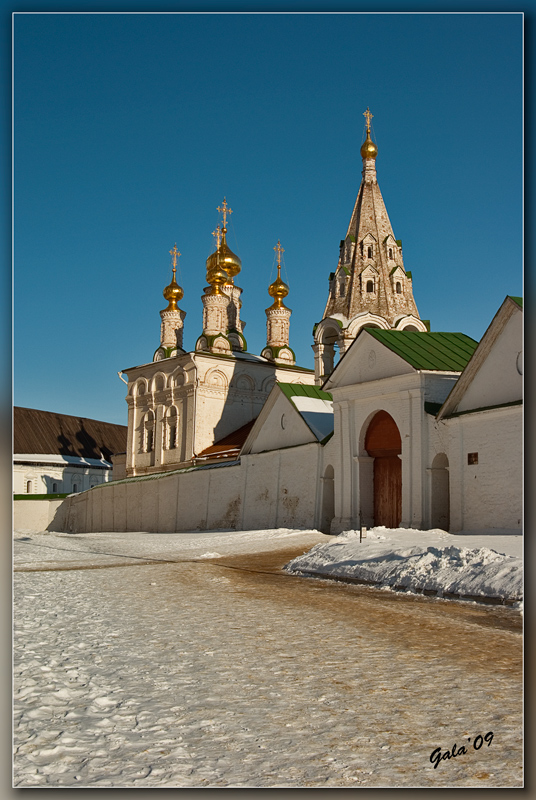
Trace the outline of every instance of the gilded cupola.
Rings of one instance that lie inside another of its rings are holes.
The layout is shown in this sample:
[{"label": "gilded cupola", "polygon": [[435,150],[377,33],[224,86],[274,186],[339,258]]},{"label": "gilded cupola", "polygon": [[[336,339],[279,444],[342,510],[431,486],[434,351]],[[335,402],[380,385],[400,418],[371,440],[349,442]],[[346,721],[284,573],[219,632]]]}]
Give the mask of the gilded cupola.
[{"label": "gilded cupola", "polygon": [[177,311],[178,309],[177,304],[182,298],[184,294],[182,287],[176,282],[176,271],[178,259],[181,255],[177,248],[176,244],[170,253],[173,259],[172,278],[171,283],[164,288],[163,293],[164,298],[168,301],[168,305],[165,311]]},{"label": "gilded cupola", "polygon": [[228,207],[225,197],[222,205],[217,209],[223,216],[223,227],[218,226],[214,233],[217,237],[217,248],[215,252],[210,255],[206,262],[207,276],[208,281],[209,275],[218,262],[221,269],[225,271],[228,277],[229,282],[233,283],[235,277],[241,272],[241,260],[229,247],[226,241],[226,236],[227,230],[226,226],[227,216],[234,212]]},{"label": "gilded cupola", "polygon": [[284,250],[281,246],[279,239],[277,245],[274,249],[277,253],[278,262],[277,267],[278,271],[276,280],[269,286],[268,291],[269,295],[275,299],[272,308],[284,308],[285,306],[283,300],[289,293],[289,286],[283,282],[281,278],[281,255]]},{"label": "gilded cupola", "polygon": [[366,137],[365,142],[362,144],[360,152],[363,159],[375,159],[378,153],[378,149],[375,143],[371,140],[370,133],[370,121],[373,116],[367,107],[367,111],[363,113],[367,121],[367,126]]}]

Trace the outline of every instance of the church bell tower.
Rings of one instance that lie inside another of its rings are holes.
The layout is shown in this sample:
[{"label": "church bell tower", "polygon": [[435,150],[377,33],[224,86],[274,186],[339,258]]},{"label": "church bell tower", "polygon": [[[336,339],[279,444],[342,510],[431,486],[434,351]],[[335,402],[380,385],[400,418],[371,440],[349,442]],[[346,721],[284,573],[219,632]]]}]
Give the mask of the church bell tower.
[{"label": "church bell tower", "polygon": [[337,267],[329,278],[329,295],[321,322],[314,327],[315,381],[321,385],[334,368],[336,347],[341,357],[363,327],[373,327],[387,329],[426,331],[427,327],[419,316],[413,296],[412,275],[404,267],[401,241],[395,238],[376,177],[376,159],[378,148],[371,138],[370,123],[372,116],[368,108],[364,113],[366,120],[366,137],[360,151],[363,164],[361,183],[345,238],[341,241]]}]

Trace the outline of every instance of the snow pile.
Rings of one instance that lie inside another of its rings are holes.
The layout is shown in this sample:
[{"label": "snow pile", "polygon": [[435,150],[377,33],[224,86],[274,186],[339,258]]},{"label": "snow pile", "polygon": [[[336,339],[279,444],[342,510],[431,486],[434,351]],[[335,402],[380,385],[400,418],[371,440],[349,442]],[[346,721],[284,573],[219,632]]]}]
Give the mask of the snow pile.
[{"label": "snow pile", "polygon": [[[348,579],[414,591],[431,591],[441,597],[446,594],[469,597],[481,597],[518,601],[522,599],[522,562],[520,557],[497,552],[491,545],[500,546],[504,537],[461,537],[438,531],[422,532],[411,530],[378,527],[368,531],[366,537],[361,542],[359,531],[346,531],[325,544],[317,544],[308,552],[292,560],[285,568],[288,572],[312,574]],[[475,538],[480,545],[484,541],[487,546],[467,547],[461,546],[464,538],[468,544]],[[518,545],[521,537],[512,537]]]}]

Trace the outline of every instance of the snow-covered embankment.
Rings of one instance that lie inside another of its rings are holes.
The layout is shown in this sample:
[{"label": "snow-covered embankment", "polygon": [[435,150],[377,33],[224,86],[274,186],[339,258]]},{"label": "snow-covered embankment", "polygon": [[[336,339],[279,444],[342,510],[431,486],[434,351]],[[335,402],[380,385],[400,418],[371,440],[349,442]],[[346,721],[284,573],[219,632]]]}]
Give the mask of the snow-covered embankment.
[{"label": "snow-covered embankment", "polygon": [[[508,603],[518,603],[522,598],[521,536],[457,536],[439,530],[421,531],[377,527],[367,531],[366,537],[360,541],[359,531],[346,531],[328,542],[315,545],[309,552],[292,560],[285,568],[289,572],[343,579],[418,592],[435,593],[440,597],[447,596],[488,599]],[[497,550],[508,550],[509,554]]]}]

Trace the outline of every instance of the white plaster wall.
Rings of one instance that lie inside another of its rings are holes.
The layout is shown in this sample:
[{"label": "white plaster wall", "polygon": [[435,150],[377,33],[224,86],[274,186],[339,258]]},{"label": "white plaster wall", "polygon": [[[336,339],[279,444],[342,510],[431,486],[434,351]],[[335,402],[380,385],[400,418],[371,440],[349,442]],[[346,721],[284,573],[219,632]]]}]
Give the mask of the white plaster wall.
[{"label": "white plaster wall", "polygon": [[316,527],[317,493],[320,444],[310,444],[282,451],[245,456],[241,464],[159,476],[152,479],[113,484],[65,500],[65,530],[76,531],[106,530],[155,531],[181,531],[213,529],[248,529],[278,527]]},{"label": "white plaster wall", "polygon": [[[522,520],[522,406],[515,406],[463,415],[446,420],[450,433],[449,473],[450,477],[451,531],[493,528],[521,529]],[[467,454],[478,452],[478,464],[469,466]]]},{"label": "white plaster wall", "polygon": [[18,494],[26,494],[26,484],[28,480],[32,480],[33,488],[32,494],[43,494],[52,493],[52,483],[57,482],[57,493],[72,493],[74,483],[78,487],[77,491],[85,491],[96,485],[111,479],[112,470],[69,464],[64,466],[51,464],[51,465],[26,464],[16,462],[13,466],[13,493]]},{"label": "white plaster wall", "polygon": [[[336,387],[350,386],[406,374],[415,374],[416,370],[401,358],[375,339],[364,330],[345,355],[333,376]],[[326,391],[332,391],[332,379],[330,379],[326,386]]]},{"label": "white plaster wall", "polygon": [[522,324],[523,316],[520,310],[512,315],[500,335],[494,343],[486,359],[476,374],[458,405],[457,412],[517,401],[522,398],[522,376],[517,368],[517,358],[522,349]]},{"label": "white plaster wall", "polygon": [[[277,390],[279,394],[261,430],[253,443],[252,452],[257,453],[289,447],[315,441],[315,437],[293,405],[281,391]],[[284,429],[282,425],[281,420],[284,415]]]},{"label": "white plaster wall", "polygon": [[[13,504],[14,530],[45,531],[54,519],[59,509],[64,501],[60,499],[54,500],[14,500]],[[58,531],[61,528],[53,528]]]},{"label": "white plaster wall", "polygon": [[372,525],[372,467],[364,446],[366,432],[374,415],[381,410],[388,412],[396,423],[400,432],[402,445],[402,527],[425,528],[429,518],[429,497],[427,469],[438,445],[430,443],[430,432],[433,427],[433,418],[424,411],[424,401],[442,402],[451,389],[455,376],[430,373],[412,373],[340,388],[335,387],[331,390],[334,398],[335,424],[334,436],[330,444],[334,451],[335,487],[335,518],[332,530],[336,532],[350,528],[356,528],[361,524]]}]

